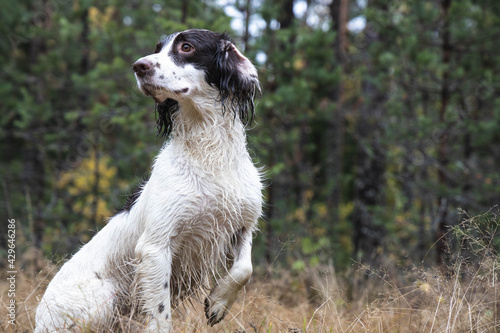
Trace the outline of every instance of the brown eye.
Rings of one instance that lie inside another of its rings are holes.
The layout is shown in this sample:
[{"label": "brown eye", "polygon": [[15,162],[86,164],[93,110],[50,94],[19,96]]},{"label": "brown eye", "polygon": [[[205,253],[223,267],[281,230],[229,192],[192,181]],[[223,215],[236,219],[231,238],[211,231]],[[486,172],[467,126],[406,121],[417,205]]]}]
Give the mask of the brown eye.
[{"label": "brown eye", "polygon": [[184,52],[189,52],[193,50],[194,49],[190,44],[186,43],[185,43],[181,45],[181,50]]}]

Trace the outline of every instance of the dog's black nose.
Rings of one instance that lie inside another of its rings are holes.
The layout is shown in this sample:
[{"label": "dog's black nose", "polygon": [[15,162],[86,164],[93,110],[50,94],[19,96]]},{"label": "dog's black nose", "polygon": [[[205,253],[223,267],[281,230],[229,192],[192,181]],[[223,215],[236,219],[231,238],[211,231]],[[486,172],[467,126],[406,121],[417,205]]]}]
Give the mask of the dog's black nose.
[{"label": "dog's black nose", "polygon": [[144,77],[144,76],[153,72],[154,71],[153,64],[151,61],[144,59],[140,59],[134,63],[133,68],[134,72],[140,77]]}]

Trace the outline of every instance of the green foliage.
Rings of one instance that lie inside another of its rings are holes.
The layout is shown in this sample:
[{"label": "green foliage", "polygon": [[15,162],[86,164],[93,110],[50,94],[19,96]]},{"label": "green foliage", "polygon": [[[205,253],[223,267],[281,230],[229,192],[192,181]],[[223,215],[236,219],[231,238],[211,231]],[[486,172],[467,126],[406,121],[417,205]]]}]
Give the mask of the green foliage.
[{"label": "green foliage", "polygon": [[[229,19],[221,9],[208,2],[197,2],[188,8],[185,24],[181,22],[182,11],[181,3],[164,5],[149,3],[138,6],[125,1],[113,1],[103,4],[92,1],[79,1],[72,3],[56,0],[46,2],[32,1],[10,2],[2,11],[0,28],[5,38],[0,41],[2,70],[0,88],[2,107],[0,122],[4,130],[0,134],[0,148],[2,160],[9,161],[0,167],[3,177],[3,211],[20,222],[33,237],[34,245],[41,247],[49,258],[56,252],[64,254],[79,246],[80,239],[88,240],[96,225],[102,225],[125,200],[127,193],[136,181],[148,173],[151,161],[162,143],[154,134],[154,104],[137,91],[131,65],[138,58],[152,51],[156,43],[162,36],[194,25],[221,31],[229,30]],[[30,212],[26,210],[28,195],[31,199],[35,222],[28,222]],[[108,175],[101,163],[111,159],[114,171]],[[100,163],[92,163],[91,151],[99,156]],[[87,186],[70,186],[67,179],[73,179],[72,183],[81,183]],[[93,164],[100,166],[94,171]]]},{"label": "green foliage", "polygon": [[[380,254],[393,258],[411,256],[420,261],[435,242],[441,199],[446,199],[447,224],[457,224],[459,206],[472,213],[495,206],[500,198],[499,153],[500,97],[497,78],[500,73],[500,50],[496,39],[500,26],[500,7],[495,0],[454,0],[445,17],[441,2],[395,1],[348,2],[347,21],[361,16],[367,22],[363,30],[342,32],[334,6],[312,1],[300,18],[284,1],[252,2],[251,15],[246,15],[242,0],[236,8],[250,21],[250,36],[232,35],[243,52],[257,60],[263,95],[257,109],[257,125],[249,131],[249,145],[255,162],[263,167],[268,178],[266,216],[255,244],[256,263],[265,259],[289,265],[299,272],[310,266],[334,263],[338,270],[349,266],[353,257],[372,261]],[[181,3],[133,3],[122,1],[52,1],[8,1],[0,13],[0,65],[1,127],[0,140],[2,212],[16,218],[46,256],[68,253],[93,234],[88,230],[103,225],[102,217],[121,205],[136,182],[149,172],[150,163],[163,142],[154,135],[154,104],[137,91],[130,65],[138,58],[152,51],[157,40],[166,34],[191,27],[231,32],[231,20],[215,0],[190,1],[186,9]],[[450,33],[449,58],[444,57],[445,29]],[[343,37],[346,45],[338,47]]]},{"label": "green foliage", "polygon": [[461,256],[466,258],[470,263],[477,264],[478,268],[474,273],[481,279],[485,279],[493,285],[499,271],[500,263],[500,220],[497,208],[493,209],[485,213],[472,217],[463,211],[462,213],[465,217],[464,221],[450,229],[460,245]]}]

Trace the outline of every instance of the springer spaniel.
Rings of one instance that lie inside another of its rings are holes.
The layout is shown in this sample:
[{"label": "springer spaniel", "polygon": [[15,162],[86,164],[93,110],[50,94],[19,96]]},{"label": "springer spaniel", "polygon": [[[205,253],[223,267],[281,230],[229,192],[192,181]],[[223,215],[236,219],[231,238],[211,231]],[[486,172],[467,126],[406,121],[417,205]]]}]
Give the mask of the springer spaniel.
[{"label": "springer spaniel", "polygon": [[251,254],[252,236],[262,212],[262,186],[260,173],[254,165],[246,148],[245,126],[254,119],[254,100],[260,92],[256,68],[235,46],[227,35],[204,30],[188,30],[169,35],[159,42],[154,53],[137,60],[133,66],[139,89],[155,100],[158,114],[157,126],[160,134],[168,138],[155,160],[150,177],[130,196],[122,210],[112,217],[108,223],[62,267],[50,283],[37,309],[35,332],[95,330],[111,330],[118,314],[132,313],[137,309],[146,316],[144,332],[169,332],[171,328],[171,308],[190,296],[203,294],[211,284],[211,292],[206,292],[205,310],[209,325],[214,325],[223,319],[252,273]]}]

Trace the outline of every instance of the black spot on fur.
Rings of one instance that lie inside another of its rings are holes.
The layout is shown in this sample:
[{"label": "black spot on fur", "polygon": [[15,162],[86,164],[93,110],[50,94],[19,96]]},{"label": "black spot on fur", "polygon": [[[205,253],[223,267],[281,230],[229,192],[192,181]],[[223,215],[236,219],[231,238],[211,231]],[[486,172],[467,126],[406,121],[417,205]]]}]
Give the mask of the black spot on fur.
[{"label": "black spot on fur", "polygon": [[165,316],[166,320],[170,319],[169,318],[168,312]]},{"label": "black spot on fur", "polygon": [[163,40],[157,43],[154,51],[155,54],[160,52],[164,45],[165,45],[166,39]]},{"label": "black spot on fur", "polygon": [[95,272],[95,275],[97,279],[101,280],[102,279],[101,275],[97,272]]},{"label": "black spot on fur", "polygon": [[210,302],[208,298],[209,297],[205,298],[204,307],[205,313],[207,320],[207,325],[213,326],[221,321],[224,317],[225,316],[223,316],[217,320],[216,321],[217,316],[217,312],[214,312],[210,313]]},{"label": "black spot on fur", "polygon": [[149,179],[145,179],[140,182],[128,197],[124,205],[119,211],[120,212],[130,212],[130,211],[137,200],[141,194],[144,186],[145,186],[148,180]]},{"label": "black spot on fur", "polygon": [[167,280],[164,285],[164,289],[167,289],[169,287],[169,283]]},{"label": "black spot on fur", "polygon": [[159,77],[160,79],[164,79],[164,75],[160,75]]},{"label": "black spot on fur", "polygon": [[208,298],[209,297],[205,298],[204,304],[204,308],[205,314],[207,319],[209,319],[209,315],[210,303]]},{"label": "black spot on fur", "polygon": [[160,304],[158,310],[160,314],[164,311],[165,307],[163,304],[164,303]]}]

